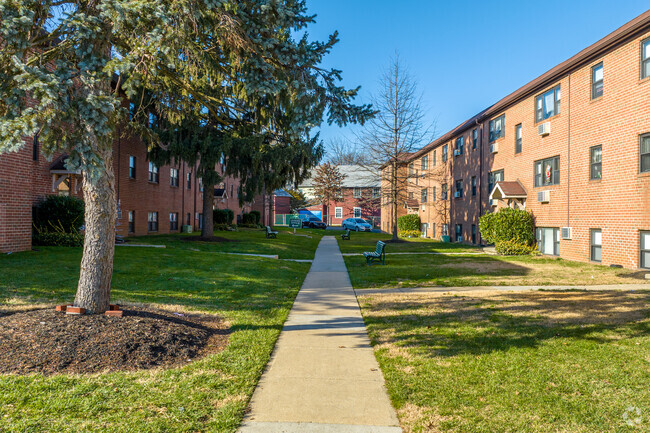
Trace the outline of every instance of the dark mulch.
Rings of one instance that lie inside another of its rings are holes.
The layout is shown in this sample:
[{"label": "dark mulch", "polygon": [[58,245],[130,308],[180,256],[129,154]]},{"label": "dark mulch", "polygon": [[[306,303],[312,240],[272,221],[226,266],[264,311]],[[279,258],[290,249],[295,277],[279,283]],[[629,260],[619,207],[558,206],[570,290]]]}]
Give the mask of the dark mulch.
[{"label": "dark mulch", "polygon": [[213,242],[217,243],[224,242],[239,242],[238,240],[225,238],[216,236],[207,237],[195,236],[188,236],[186,237],[182,237],[180,238],[184,241],[195,242]]},{"label": "dark mulch", "polygon": [[403,239],[399,239],[393,240],[394,239],[391,239],[387,240],[382,240],[382,242],[387,243],[411,243],[408,241]]},{"label": "dark mulch", "polygon": [[223,350],[227,343],[228,331],[223,321],[216,316],[178,313],[139,307],[124,307],[124,316],[119,318],[96,315],[75,316],[57,312],[52,308],[13,313],[0,311],[0,373],[28,374],[37,372],[45,374],[66,373],[87,373],[147,369],[157,367],[171,367],[186,364],[197,358]]}]

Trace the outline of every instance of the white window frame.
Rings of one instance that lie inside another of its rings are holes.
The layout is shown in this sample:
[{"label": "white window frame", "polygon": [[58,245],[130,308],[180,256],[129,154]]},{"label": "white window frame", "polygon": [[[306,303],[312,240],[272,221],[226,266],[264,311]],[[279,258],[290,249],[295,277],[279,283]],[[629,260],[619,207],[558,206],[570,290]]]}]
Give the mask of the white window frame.
[{"label": "white window frame", "polygon": [[640,231],[640,258],[639,267],[646,269],[650,269],[650,231]]},{"label": "white window frame", "polygon": [[335,207],[335,218],[340,219],[342,218],[342,207]]},{"label": "white window frame", "polygon": [[354,218],[361,218],[361,210],[363,210],[359,207],[354,207],[353,210],[353,214]]},{"label": "white window frame", "polygon": [[[590,260],[596,262],[602,262],[602,229],[590,229]],[[594,258],[596,257],[595,251],[598,251],[598,258]]]},{"label": "white window frame", "polygon": [[362,196],[362,189],[359,187],[354,187],[353,190],[353,198],[361,198]]}]

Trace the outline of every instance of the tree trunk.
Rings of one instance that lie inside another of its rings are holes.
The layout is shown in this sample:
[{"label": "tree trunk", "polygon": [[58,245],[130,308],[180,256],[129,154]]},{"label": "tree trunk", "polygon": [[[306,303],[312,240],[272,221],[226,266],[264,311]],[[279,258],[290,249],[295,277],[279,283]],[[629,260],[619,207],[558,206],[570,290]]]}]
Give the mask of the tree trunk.
[{"label": "tree trunk", "polygon": [[213,216],[214,190],[214,184],[210,185],[203,183],[203,204],[202,208],[203,216],[203,223],[201,231],[201,238],[208,238],[214,236],[214,220]]},{"label": "tree trunk", "polygon": [[115,180],[113,169],[112,145],[100,153],[106,166],[95,183],[91,182],[89,174],[84,171],[83,187],[85,206],[85,232],[83,253],[80,270],[80,276],[74,305],[85,309],[88,314],[101,314],[109,309],[109,305],[115,241],[115,233],[116,203]]}]

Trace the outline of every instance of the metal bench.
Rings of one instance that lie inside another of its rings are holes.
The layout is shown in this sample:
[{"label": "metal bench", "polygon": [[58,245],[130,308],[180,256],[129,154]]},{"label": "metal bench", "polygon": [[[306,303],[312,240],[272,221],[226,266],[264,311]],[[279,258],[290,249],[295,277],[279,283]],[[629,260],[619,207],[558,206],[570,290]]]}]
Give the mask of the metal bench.
[{"label": "metal bench", "polygon": [[278,231],[272,231],[270,226],[266,226],[266,238],[277,238]]},{"label": "metal bench", "polygon": [[349,229],[344,232],[346,233],[341,234],[342,241],[343,240],[350,240],[350,231]]},{"label": "metal bench", "polygon": [[374,252],[364,252],[363,255],[366,259],[368,265],[372,265],[375,261],[379,261],[383,265],[385,265],[385,243],[381,241],[377,241],[376,248]]}]

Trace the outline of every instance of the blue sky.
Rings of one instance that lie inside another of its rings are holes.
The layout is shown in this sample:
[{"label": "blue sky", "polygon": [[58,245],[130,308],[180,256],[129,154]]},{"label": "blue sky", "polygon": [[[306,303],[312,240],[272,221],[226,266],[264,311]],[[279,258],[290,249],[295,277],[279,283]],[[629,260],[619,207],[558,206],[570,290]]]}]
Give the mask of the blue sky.
[{"label": "blue sky", "polygon": [[[322,40],[337,29],[341,40],[326,59],[323,65],[343,70],[343,84],[349,87],[362,85],[359,102],[369,102],[370,95],[376,91],[380,76],[395,52],[399,52],[402,61],[418,84],[430,120],[436,120],[436,135],[443,134],[465,120],[608,34],[647,10],[649,6],[648,0],[547,0],[543,2],[504,0],[483,1],[373,0],[308,0],[309,13],[317,15],[316,23],[309,28],[310,38]],[[326,143],[338,137],[354,138],[350,127],[324,126],[320,136]]]}]

